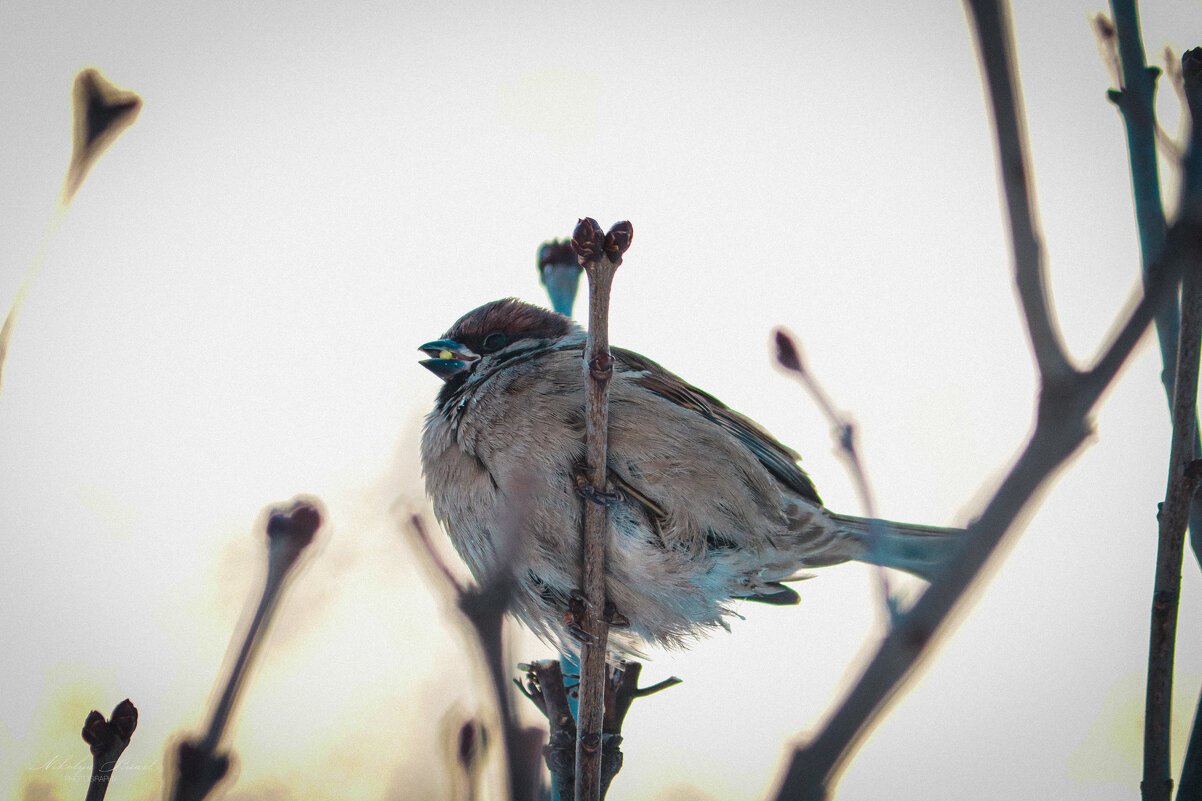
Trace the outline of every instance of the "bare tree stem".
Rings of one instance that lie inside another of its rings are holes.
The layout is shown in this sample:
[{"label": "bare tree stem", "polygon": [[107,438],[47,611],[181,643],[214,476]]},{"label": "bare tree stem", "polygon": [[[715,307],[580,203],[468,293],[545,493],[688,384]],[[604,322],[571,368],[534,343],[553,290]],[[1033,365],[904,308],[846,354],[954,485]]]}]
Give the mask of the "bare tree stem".
[{"label": "bare tree stem", "polygon": [[587,218],[580,221],[573,236],[573,247],[588,277],[590,292],[588,339],[584,358],[587,479],[593,491],[585,502],[583,586],[585,606],[581,627],[589,639],[582,646],[579,692],[575,786],[575,801],[600,801],[602,793],[601,783],[608,624],[605,619],[605,554],[608,531],[608,510],[604,503],[594,502],[591,498],[605,496],[607,480],[608,398],[613,366],[608,340],[608,309],[612,279],[631,237],[630,223],[617,223],[605,237],[595,220]]},{"label": "bare tree stem", "polygon": [[1194,452],[1199,361],[1202,339],[1202,265],[1195,263],[1186,270],[1182,290],[1182,312],[1173,405],[1173,431],[1166,498],[1159,515],[1159,541],[1151,615],[1144,739],[1144,762],[1141,789],[1144,801],[1169,801],[1173,785],[1170,761],[1170,734],[1173,669],[1184,541],[1192,501],[1199,477]]}]

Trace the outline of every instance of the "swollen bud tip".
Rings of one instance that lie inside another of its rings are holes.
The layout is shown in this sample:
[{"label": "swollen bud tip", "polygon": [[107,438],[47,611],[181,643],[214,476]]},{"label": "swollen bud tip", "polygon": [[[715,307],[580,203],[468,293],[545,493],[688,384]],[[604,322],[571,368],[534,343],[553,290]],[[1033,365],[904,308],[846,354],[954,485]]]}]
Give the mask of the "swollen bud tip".
[{"label": "swollen bud tip", "polygon": [[791,371],[804,374],[805,370],[797,347],[792,338],[779,328],[775,333],[775,342],[777,349],[777,361],[784,368]]},{"label": "swollen bud tip", "polygon": [[285,508],[276,507],[271,509],[266,526],[269,548],[269,561],[285,571],[289,570],[296,562],[302,552],[313,540],[317,531],[322,524],[322,514],[314,504],[304,500],[297,500]]},{"label": "swollen bud tip", "polygon": [[107,724],[102,714],[96,710],[92,710],[86,718],[81,734],[84,741],[90,746],[94,746],[101,743],[107,728]]},{"label": "swollen bud tip", "polygon": [[131,701],[127,698],[115,707],[110,718],[110,725],[115,728],[124,739],[128,740],[136,729],[138,721],[138,711]]},{"label": "swollen bud tip", "polygon": [[320,512],[312,505],[305,502],[298,502],[286,510],[273,512],[269,518],[267,526],[268,537],[273,540],[284,538],[291,540],[296,547],[303,548],[310,544],[322,522]]},{"label": "swollen bud tip", "polygon": [[581,264],[600,261],[604,252],[604,234],[600,226],[595,219],[586,217],[579,220],[573,234],[571,246]]},{"label": "swollen bud tip", "polygon": [[1110,40],[1116,37],[1116,29],[1108,16],[1103,13],[1098,13],[1093,19],[1095,29],[1099,37],[1105,40]]},{"label": "swollen bud tip", "polygon": [[462,724],[458,733],[457,744],[457,757],[460,764],[465,770],[471,771],[478,763],[483,744],[483,731],[474,719],[470,719]]},{"label": "swollen bud tip", "polygon": [[615,224],[606,235],[604,241],[604,250],[608,258],[616,265],[621,265],[623,255],[630,246],[633,236],[633,225],[628,221],[622,221]]}]

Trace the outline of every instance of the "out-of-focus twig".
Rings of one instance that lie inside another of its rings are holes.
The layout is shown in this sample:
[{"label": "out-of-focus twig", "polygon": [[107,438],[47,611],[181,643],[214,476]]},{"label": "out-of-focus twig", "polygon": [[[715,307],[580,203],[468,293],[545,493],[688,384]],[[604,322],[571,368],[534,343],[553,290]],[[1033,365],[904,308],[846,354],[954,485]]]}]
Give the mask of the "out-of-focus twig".
[{"label": "out-of-focus twig", "polygon": [[96,161],[115,140],[138,118],[143,102],[136,93],[117,87],[95,69],[84,69],[76,77],[73,89],[73,151],[63,190],[63,204],[69,203]]},{"label": "out-of-focus twig", "polygon": [[510,799],[514,801],[534,801],[537,797],[539,778],[538,758],[543,736],[541,729],[521,727],[516,720],[512,706],[503,646],[503,620],[511,600],[515,582],[512,569],[516,551],[520,546],[520,521],[526,519],[529,499],[529,492],[519,492],[513,507],[507,511],[507,519],[494,538],[496,561],[487,583],[479,586],[464,587],[457,579],[436,550],[420,515],[411,515],[410,525],[421,551],[436,568],[479,645],[492,688],[505,749]]},{"label": "out-of-focus twig", "polygon": [[[1188,100],[1186,96],[1181,59],[1176,53],[1172,46],[1166,45],[1162,52],[1163,73],[1166,80],[1178,99],[1181,108],[1188,109]],[[1179,166],[1184,158],[1183,147],[1158,124],[1158,142],[1172,162]],[[1184,142],[1188,139],[1191,116],[1187,114],[1181,114],[1179,142]]]},{"label": "out-of-focus twig", "polygon": [[[783,329],[777,329],[774,335],[778,364],[796,378],[810,395],[831,426],[840,453],[846,462],[856,488],[863,514],[870,520],[870,537],[881,537],[880,522],[877,517],[875,499],[858,451],[855,426],[846,416],[840,413],[820,383],[805,363],[795,338]],[[894,624],[900,611],[899,601],[893,592],[887,570],[883,567],[877,566],[875,572],[882,600],[888,615],[889,626]]]},{"label": "out-of-focus twig", "polygon": [[81,733],[84,740],[89,746],[93,759],[93,766],[85,801],[103,801],[116,763],[129,743],[138,721],[138,711],[129,699],[125,699],[115,707],[108,722],[98,710],[91,711],[86,719]]},{"label": "out-of-focus twig", "polygon": [[778,362],[783,368],[796,377],[811,396],[831,426],[840,452],[847,462],[858,494],[861,506],[867,516],[876,518],[875,503],[859,453],[856,440],[856,431],[853,423],[837,409],[827,393],[803,361],[796,339],[783,329],[777,329],[774,335]]},{"label": "out-of-focus twig", "polygon": [[[1162,202],[1156,146],[1154,98],[1159,69],[1147,66],[1135,0],[1111,0],[1119,71],[1117,87],[1108,91],[1108,97],[1120,111],[1126,131],[1135,210],[1144,276],[1157,263],[1164,246],[1166,220]],[[1176,365],[1175,350],[1177,342],[1177,309],[1170,305],[1157,314],[1156,325],[1161,347],[1163,368],[1162,375],[1166,396],[1171,404],[1173,394],[1172,376]]]},{"label": "out-of-focus twig", "polygon": [[73,134],[73,149],[58,205],[48,223],[39,252],[28,269],[0,329],[0,386],[2,386],[3,371],[12,336],[24,299],[45,262],[51,241],[62,223],[66,210],[91,168],[112,142],[136,120],[142,104],[141,98],[135,93],[120,89],[107,80],[99,71],[89,68],[76,74],[72,90]]},{"label": "out-of-focus twig", "polygon": [[261,597],[236,659],[212,713],[205,735],[199,740],[185,740],[178,745],[175,762],[175,776],[170,797],[176,801],[199,801],[207,796],[228,772],[230,754],[217,751],[239,696],[251,663],[260,646],[290,576],[305,549],[310,545],[323,521],[317,503],[309,499],[297,499],[287,505],[271,509],[267,516],[266,531],[268,542],[268,569]]},{"label": "out-of-focus twig", "polygon": [[[824,799],[843,764],[882,709],[924,655],[946,619],[1014,523],[1055,470],[1073,454],[1089,434],[1092,409],[1151,322],[1158,309],[1174,297],[1181,273],[1202,259],[1202,217],[1195,202],[1182,202],[1183,214],[1170,230],[1165,249],[1143,296],[1089,371],[1077,371],[1067,360],[1046,301],[1043,272],[1026,179],[1022,118],[1015,91],[1011,29],[1006,8],[996,0],[968,0],[992,101],[1001,168],[1010,216],[1016,281],[1041,382],[1034,432],[1011,470],[978,519],[969,527],[964,546],[884,640],[852,690],[813,738],[793,753],[781,782],[777,799]],[[1187,201],[1200,189],[1196,173],[1187,169],[1183,193]],[[1191,143],[1191,153],[1199,151],[1196,134]]]},{"label": "out-of-focus twig", "polygon": [[599,223],[590,218],[581,219],[573,235],[572,246],[588,278],[590,290],[588,338],[584,356],[586,459],[586,496],[584,522],[584,557],[583,574],[584,612],[579,626],[589,639],[582,644],[581,673],[577,721],[576,788],[576,801],[601,801],[601,768],[608,625],[605,619],[605,553],[608,534],[607,484],[608,396],[614,365],[608,342],[608,317],[610,290],[614,274],[631,242],[633,231],[630,222],[618,222],[603,236]]},{"label": "out-of-focus twig", "polygon": [[449,760],[458,769],[451,772],[452,788],[451,801],[475,801],[478,797],[489,741],[486,727],[476,718],[457,719],[453,710],[443,722],[452,724],[447,728],[453,728],[448,746],[453,753]]},{"label": "out-of-focus twig", "polygon": [[[1109,27],[1117,72],[1115,78],[1118,88],[1108,92],[1108,97],[1121,112],[1126,131],[1136,220],[1141,252],[1142,274],[1146,283],[1164,247],[1166,218],[1162,200],[1157,155],[1157,139],[1169,139],[1159,126],[1155,115],[1154,96],[1159,69],[1147,65],[1135,0],[1110,0],[1115,20]],[[1174,376],[1178,368],[1177,352],[1180,320],[1178,302],[1167,303],[1156,315],[1155,323],[1162,361],[1161,379],[1171,415],[1174,402]],[[1189,516],[1192,529],[1201,533],[1193,538],[1195,555],[1202,562],[1202,499],[1192,505]],[[1181,67],[1170,68],[1168,77],[1172,86],[1180,91],[1183,107],[1189,108]],[[1202,456],[1202,443],[1197,432],[1197,416],[1195,412],[1193,421],[1192,454]],[[1173,145],[1175,161],[1180,164],[1182,155]]]},{"label": "out-of-focus twig", "polygon": [[1059,384],[1069,379],[1075,371],[1068,359],[1059,330],[1050,311],[1043,267],[1043,249],[1038,231],[1025,154],[1025,123],[1020,93],[1017,86],[1008,10],[1002,0],[966,0],[975,23],[976,41],[986,76],[998,146],[999,170],[1005,194],[1016,286],[1026,321],[1031,345],[1041,378],[1050,384]]}]

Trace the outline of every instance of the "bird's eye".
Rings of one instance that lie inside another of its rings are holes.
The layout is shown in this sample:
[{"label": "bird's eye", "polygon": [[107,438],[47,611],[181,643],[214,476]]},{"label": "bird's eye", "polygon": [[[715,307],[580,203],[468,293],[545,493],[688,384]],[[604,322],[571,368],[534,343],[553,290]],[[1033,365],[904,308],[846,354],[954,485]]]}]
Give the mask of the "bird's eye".
[{"label": "bird's eye", "polygon": [[507,345],[509,341],[508,337],[504,333],[498,332],[492,332],[485,337],[480,345],[484,353],[491,353],[499,350]]}]

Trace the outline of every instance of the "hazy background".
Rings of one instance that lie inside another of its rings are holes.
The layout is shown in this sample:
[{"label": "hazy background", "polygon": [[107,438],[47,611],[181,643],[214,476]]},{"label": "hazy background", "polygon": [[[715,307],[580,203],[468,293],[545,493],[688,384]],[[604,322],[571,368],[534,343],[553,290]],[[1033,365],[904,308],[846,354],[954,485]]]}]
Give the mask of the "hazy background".
[{"label": "hazy background", "polygon": [[[572,4],[229,2],[88,4],[9,0],[0,7],[0,307],[6,308],[42,243],[70,150],[69,84],[89,64],[146,100],[140,118],[93,170],[54,241],[16,330],[0,396],[0,789],[25,799],[82,798],[91,759],[78,733],[87,712],[131,697],[142,716],[109,798],[157,798],[167,739],[197,728],[264,561],[253,525],[262,506],[308,491],[329,505],[323,545],[285,603],[228,742],[242,764],[231,798],[428,799],[446,795],[441,766],[447,727],[486,708],[464,643],[396,522],[423,503],[416,443],[439,380],[417,365],[417,347],[478,303],[510,294],[541,302],[533,258],[542,240],[569,234],[578,216],[633,220],[636,238],[615,285],[610,335],[716,394],[798,448],[830,507],[855,513],[855,494],[817,410],[770,365],[769,331],[780,323],[797,332],[830,394],[854,416],[882,515],[928,524],[963,524],[977,512],[1029,433],[1034,376],[1014,299],[985,103],[964,11],[958,2]],[[1136,796],[1157,501],[1163,497],[1170,426],[1150,338],[1102,404],[1094,440],[1058,479],[951,633],[844,775],[839,799],[1126,799]],[[773,784],[786,741],[816,725],[845,689],[880,628],[873,573],[858,564],[821,571],[792,610],[749,605],[731,633],[647,664],[648,683],[674,673],[686,683],[635,706],[625,726],[626,763],[610,799],[761,799]],[[1090,356],[1137,283],[1138,262],[1123,131],[1088,21],[1097,3],[1021,1],[1014,10],[1053,298],[1073,352]],[[1178,765],[1202,678],[1198,565],[1186,555],[1176,700]],[[1149,58],[1202,43],[1202,5],[1180,1],[1143,4]],[[1162,80],[1158,108],[1169,131],[1177,132],[1178,100]],[[547,647],[522,639],[513,660],[547,656]]]}]

